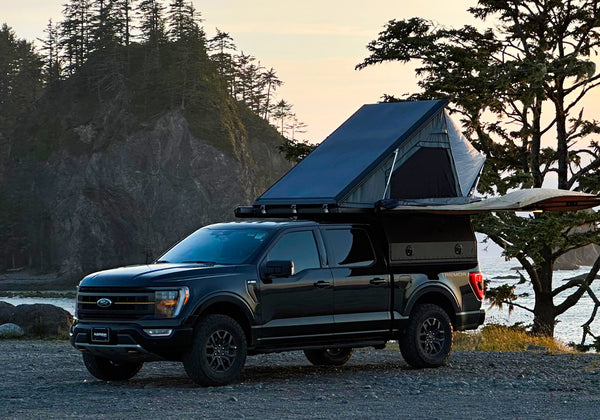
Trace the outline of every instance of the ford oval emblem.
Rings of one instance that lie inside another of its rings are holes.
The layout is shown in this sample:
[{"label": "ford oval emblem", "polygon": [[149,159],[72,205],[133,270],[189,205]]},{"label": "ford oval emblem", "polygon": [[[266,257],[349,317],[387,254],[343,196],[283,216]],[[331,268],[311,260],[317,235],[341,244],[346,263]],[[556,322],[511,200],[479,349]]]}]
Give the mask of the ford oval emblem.
[{"label": "ford oval emblem", "polygon": [[110,307],[113,303],[113,301],[107,298],[101,298],[96,302],[97,306],[101,307],[102,308],[106,308]]}]

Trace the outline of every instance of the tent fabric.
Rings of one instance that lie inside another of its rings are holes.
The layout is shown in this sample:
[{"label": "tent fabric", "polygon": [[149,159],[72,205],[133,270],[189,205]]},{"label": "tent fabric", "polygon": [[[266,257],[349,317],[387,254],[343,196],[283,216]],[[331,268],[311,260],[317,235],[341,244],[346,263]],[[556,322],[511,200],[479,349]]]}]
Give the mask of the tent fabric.
[{"label": "tent fabric", "polygon": [[386,179],[379,170],[382,163],[387,162],[391,165],[390,157],[401,144],[409,139],[437,113],[444,109],[447,102],[442,100],[371,104],[363,106],[327,138],[308,156],[292,169],[255,201],[254,205],[277,204],[294,204],[311,203],[338,204],[360,184],[368,183],[371,173],[380,180],[370,184],[377,184],[381,194],[376,197],[371,194],[364,194],[360,202],[373,204],[382,198]]},{"label": "tent fabric", "polygon": [[474,191],[480,174],[485,161],[485,157],[475,149],[472,145],[463,135],[460,129],[450,117],[447,112],[443,112],[446,124],[447,134],[451,145],[454,162],[457,172],[461,191],[463,196],[471,195]]},{"label": "tent fabric", "polygon": [[600,196],[573,191],[541,188],[528,189],[513,191],[503,196],[495,197],[465,204],[453,204],[451,199],[445,203],[441,200],[416,200],[391,202],[392,200],[381,202],[380,208],[382,211],[443,214],[474,214],[487,212],[510,211],[571,211],[600,206]]}]

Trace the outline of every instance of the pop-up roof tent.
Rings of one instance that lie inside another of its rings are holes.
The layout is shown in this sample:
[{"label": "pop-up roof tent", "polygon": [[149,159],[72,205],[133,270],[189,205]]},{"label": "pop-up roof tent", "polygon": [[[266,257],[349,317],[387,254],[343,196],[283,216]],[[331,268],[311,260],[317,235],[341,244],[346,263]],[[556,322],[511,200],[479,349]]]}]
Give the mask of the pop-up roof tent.
[{"label": "pop-up roof tent", "polygon": [[271,217],[289,215],[336,213],[394,212],[399,211],[466,214],[488,211],[543,210],[588,208],[600,204],[600,200],[592,195],[566,191],[533,189],[520,191],[498,198],[481,201],[472,196],[485,160],[484,156],[475,150],[451,119],[446,110],[447,101],[433,100],[364,105],[327,138],[309,155],[293,168],[255,201],[252,207],[241,207],[235,210],[238,217]]}]

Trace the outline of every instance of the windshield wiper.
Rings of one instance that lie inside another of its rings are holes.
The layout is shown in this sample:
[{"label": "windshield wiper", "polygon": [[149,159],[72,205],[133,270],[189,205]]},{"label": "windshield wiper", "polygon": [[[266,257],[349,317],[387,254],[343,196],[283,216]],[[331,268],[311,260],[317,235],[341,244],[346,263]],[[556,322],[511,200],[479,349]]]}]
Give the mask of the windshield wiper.
[{"label": "windshield wiper", "polygon": [[197,260],[195,261],[183,261],[180,263],[187,264],[199,264],[214,265],[217,263],[213,261],[207,261]]},{"label": "windshield wiper", "polygon": [[154,264],[169,263],[170,263],[169,261],[165,260],[159,260],[154,263]]}]

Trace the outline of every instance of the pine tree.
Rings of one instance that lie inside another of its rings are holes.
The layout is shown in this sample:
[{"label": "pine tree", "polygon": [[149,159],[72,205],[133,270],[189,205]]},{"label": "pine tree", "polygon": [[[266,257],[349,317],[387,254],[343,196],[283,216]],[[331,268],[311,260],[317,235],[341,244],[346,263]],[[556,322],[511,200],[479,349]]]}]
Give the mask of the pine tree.
[{"label": "pine tree", "polygon": [[277,88],[281,86],[284,83],[278,78],[274,69],[270,67],[270,69],[262,74],[263,84],[267,88],[265,98],[264,106],[262,110],[262,116],[265,120],[269,121],[270,101],[273,95]]},{"label": "pine tree", "polygon": [[64,55],[64,59],[67,63],[67,71],[71,74],[79,67],[83,64],[90,51],[90,31],[91,21],[90,0],[72,0],[64,6],[63,12],[64,18],[60,25],[60,44]]},{"label": "pine tree", "polygon": [[44,62],[43,75],[45,83],[49,84],[61,78],[61,67],[59,33],[60,29],[59,25],[53,23],[51,18],[44,31],[47,36],[43,39],[39,39],[42,43],[42,50],[44,54]]},{"label": "pine tree", "polygon": [[285,123],[286,119],[293,115],[291,111],[292,105],[284,100],[282,99],[276,104],[274,106],[272,110],[272,115],[274,119],[279,121],[278,125],[280,128],[280,132],[282,136],[285,136]]},{"label": "pine tree", "polygon": [[143,43],[157,49],[161,43],[162,44],[166,41],[166,37],[164,13],[164,5],[158,0],[140,0],[138,4],[137,11],[140,24],[139,28],[141,33],[140,37]]}]

